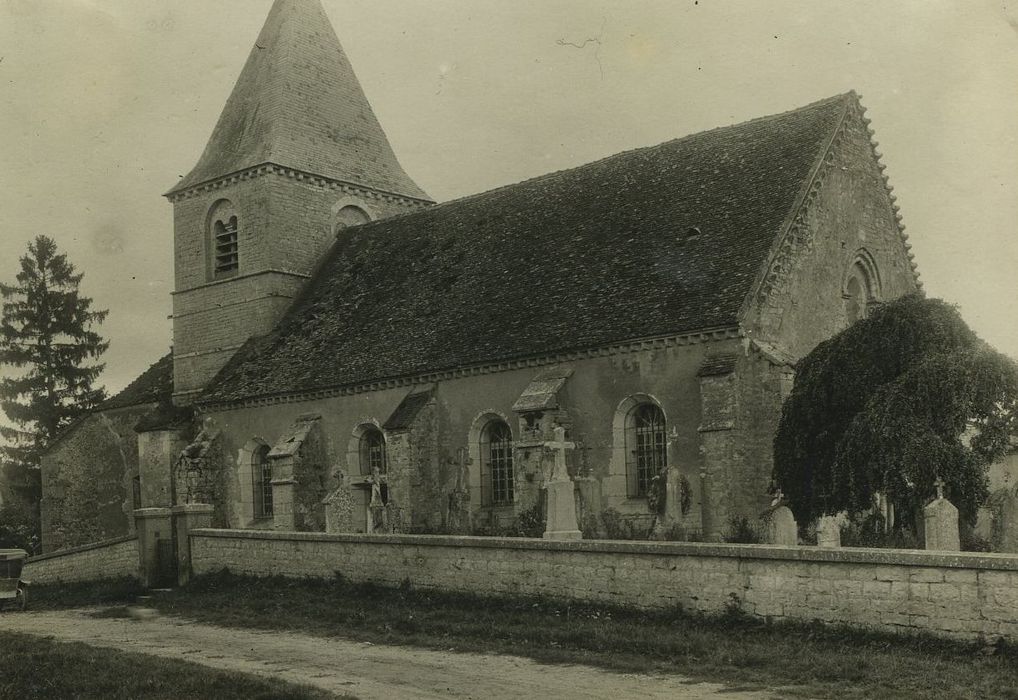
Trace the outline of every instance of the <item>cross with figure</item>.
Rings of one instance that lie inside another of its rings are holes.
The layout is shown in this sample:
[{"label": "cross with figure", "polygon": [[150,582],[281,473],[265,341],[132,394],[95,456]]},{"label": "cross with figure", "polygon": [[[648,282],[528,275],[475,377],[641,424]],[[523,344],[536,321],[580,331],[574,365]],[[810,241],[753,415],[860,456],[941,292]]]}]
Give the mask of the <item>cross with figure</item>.
[{"label": "cross with figure", "polygon": [[945,483],[939,475],[934,483],[937,490],[937,499],[940,500],[944,499],[944,489]]},{"label": "cross with figure", "polygon": [[555,463],[552,475],[552,481],[569,481],[566,463],[566,450],[575,449],[576,443],[565,441],[565,428],[559,426],[555,428],[555,441],[545,443],[546,447],[555,450]]}]

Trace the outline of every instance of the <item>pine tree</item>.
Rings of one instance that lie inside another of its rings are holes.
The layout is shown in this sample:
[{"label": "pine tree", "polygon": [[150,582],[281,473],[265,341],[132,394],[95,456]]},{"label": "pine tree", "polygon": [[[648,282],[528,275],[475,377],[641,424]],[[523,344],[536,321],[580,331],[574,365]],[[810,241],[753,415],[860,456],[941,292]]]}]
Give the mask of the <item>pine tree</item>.
[{"label": "pine tree", "polygon": [[[28,246],[28,253],[20,258],[20,270],[13,285],[0,283],[0,297],[4,299],[0,316],[0,365],[5,367],[4,376],[0,381],[0,407],[16,427],[0,426],[0,434],[8,443],[0,447],[7,490],[37,511],[41,496],[40,467],[41,454],[57,435],[77,417],[98,405],[105,397],[105,390],[92,385],[105,366],[95,362],[109,346],[95,329],[109,312],[92,310],[92,300],[79,295],[78,287],[83,277],[57,249],[55,242],[46,236],[38,236]],[[21,376],[11,376],[10,368],[21,369]]]}]

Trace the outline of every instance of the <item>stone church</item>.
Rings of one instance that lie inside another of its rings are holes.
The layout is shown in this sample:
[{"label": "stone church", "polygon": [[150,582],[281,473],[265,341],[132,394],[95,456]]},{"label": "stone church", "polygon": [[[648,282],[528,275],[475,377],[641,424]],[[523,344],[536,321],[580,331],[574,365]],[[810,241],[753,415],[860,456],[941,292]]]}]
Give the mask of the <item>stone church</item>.
[{"label": "stone church", "polygon": [[43,545],[48,550],[129,533],[134,509],[201,501],[215,505],[214,526],[338,532],[458,532],[505,523],[542,504],[563,433],[569,442],[566,465],[581,514],[613,510],[634,518],[651,514],[654,479],[667,474],[673,520],[688,531],[716,540],[734,515],[756,515],[768,502],[772,440],[797,359],[879,303],[919,289],[915,265],[859,97],[851,92],[772,116],[685,137],[450,202],[434,203],[401,167],[318,0],[277,0],[197,165],[166,194],[174,213],[173,349],[127,389],[69,429],[44,458]]}]

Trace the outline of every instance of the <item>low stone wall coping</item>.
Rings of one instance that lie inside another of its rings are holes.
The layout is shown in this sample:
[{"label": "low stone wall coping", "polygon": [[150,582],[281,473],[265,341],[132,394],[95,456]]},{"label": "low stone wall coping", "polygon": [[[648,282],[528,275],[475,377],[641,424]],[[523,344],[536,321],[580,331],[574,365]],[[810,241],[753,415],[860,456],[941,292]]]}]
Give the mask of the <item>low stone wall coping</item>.
[{"label": "low stone wall coping", "polygon": [[386,535],[340,534],[251,530],[197,529],[191,531],[191,537],[322,542],[409,545],[427,547],[459,547],[526,550],[592,552],[626,554],[670,555],[812,562],[877,564],[899,566],[1018,571],[1018,556],[1012,554],[859,548],[823,548],[807,546],[756,545],[717,543],[581,540],[564,541],[560,540],[434,535]]},{"label": "low stone wall coping", "polygon": [[136,535],[129,535],[122,537],[59,550],[51,553],[46,553],[34,556],[26,560],[26,565],[38,562],[108,547],[138,539]]}]

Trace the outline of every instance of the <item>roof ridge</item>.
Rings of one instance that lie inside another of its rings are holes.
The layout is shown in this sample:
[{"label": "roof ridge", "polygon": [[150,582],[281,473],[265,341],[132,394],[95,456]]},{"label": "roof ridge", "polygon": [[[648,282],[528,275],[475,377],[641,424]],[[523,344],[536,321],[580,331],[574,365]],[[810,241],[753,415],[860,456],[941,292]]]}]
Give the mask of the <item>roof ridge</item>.
[{"label": "roof ridge", "polygon": [[[522,185],[539,182],[599,164],[621,159],[639,153],[653,150],[699,136],[726,130],[739,128],[771,120],[776,120],[793,114],[841,100],[847,100],[856,95],[854,89],[850,91],[814,101],[805,105],[780,112],[753,118],[743,121],[694,132],[654,144],[637,147],[621,151],[573,166],[545,173],[521,180],[431,205],[425,211],[439,210],[451,204],[460,203]],[[405,212],[399,216],[415,215],[424,210]],[[366,228],[375,222],[360,225]]]},{"label": "roof ridge", "polygon": [[[707,328],[737,326],[739,309],[787,216],[851,96],[837,95],[790,111],[682,137],[659,146],[632,150],[581,166],[345,230],[274,330],[255,346],[240,350],[207,387],[199,402],[208,405],[279,394],[304,393],[316,387],[366,384],[387,377],[416,376],[441,368],[470,367],[558,353],[567,348],[596,348],[640,338],[669,336]],[[688,236],[691,227],[700,227],[704,235]]]}]

